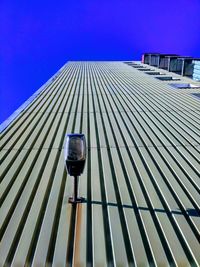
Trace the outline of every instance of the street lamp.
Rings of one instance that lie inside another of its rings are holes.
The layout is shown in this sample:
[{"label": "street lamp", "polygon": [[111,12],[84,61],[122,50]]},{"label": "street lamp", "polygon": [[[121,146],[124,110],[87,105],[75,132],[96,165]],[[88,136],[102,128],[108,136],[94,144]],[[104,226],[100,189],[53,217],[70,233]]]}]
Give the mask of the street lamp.
[{"label": "street lamp", "polygon": [[83,172],[85,164],[86,158],[86,144],[85,135],[83,134],[67,134],[66,137],[66,141],[64,151],[64,156],[66,169],[70,176],[74,176],[74,192],[73,196],[69,198],[69,203],[79,203],[81,202],[85,199],[81,197],[78,197],[78,183],[79,177]]}]

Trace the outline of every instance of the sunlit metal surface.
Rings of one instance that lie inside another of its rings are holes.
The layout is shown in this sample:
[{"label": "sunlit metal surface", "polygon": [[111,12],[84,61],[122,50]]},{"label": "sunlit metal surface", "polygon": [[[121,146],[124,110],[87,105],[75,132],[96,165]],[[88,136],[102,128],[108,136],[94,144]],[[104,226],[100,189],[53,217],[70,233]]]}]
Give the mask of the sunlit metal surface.
[{"label": "sunlit metal surface", "polygon": [[[169,81],[161,81],[122,62],[69,62],[57,78],[30,103],[1,134],[1,141],[0,228],[0,265],[25,266],[23,265],[43,266],[47,265],[62,266],[69,264],[76,266],[85,266],[91,264],[95,266],[135,266],[170,266],[200,266],[200,104],[199,99],[191,94],[200,92],[198,88],[175,90],[168,85]],[[88,151],[86,166],[79,185],[80,195],[85,197],[85,202],[75,205],[68,204],[68,199],[71,194],[73,185],[71,177],[67,177],[64,164],[64,142],[66,133],[85,133]],[[181,83],[192,83],[189,79],[181,77]]]}]

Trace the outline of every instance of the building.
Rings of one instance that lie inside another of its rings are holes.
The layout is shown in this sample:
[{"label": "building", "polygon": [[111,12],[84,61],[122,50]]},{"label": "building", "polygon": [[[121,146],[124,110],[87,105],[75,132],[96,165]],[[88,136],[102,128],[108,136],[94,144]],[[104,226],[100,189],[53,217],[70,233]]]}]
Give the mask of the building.
[{"label": "building", "polygon": [[[43,266],[47,265],[60,266],[70,265],[77,266],[195,266],[200,266],[200,84],[188,78],[138,62],[69,62],[41,89],[6,122],[2,125],[1,142],[0,229],[0,266],[25,266]],[[68,198],[72,193],[73,179],[67,176],[64,165],[63,147],[66,133],[84,133],[87,141],[87,162],[84,173],[80,178],[79,195],[86,198],[85,202],[75,205],[68,203]]]},{"label": "building", "polygon": [[148,65],[154,66],[159,68],[168,70],[169,72],[173,72],[177,74],[179,74],[183,76],[186,76],[196,81],[200,81],[200,58],[195,58],[188,56],[182,56],[175,54],[170,54],[150,53],[144,53],[142,56],[142,63],[144,63]]}]

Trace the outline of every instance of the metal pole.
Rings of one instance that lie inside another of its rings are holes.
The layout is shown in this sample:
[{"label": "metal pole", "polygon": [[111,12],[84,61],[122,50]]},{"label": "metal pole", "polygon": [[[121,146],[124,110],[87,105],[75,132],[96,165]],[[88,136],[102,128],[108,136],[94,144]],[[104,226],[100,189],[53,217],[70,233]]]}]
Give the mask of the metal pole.
[{"label": "metal pole", "polygon": [[78,186],[79,176],[74,176],[74,192],[72,197],[69,197],[69,198],[68,202],[72,204],[80,203],[84,201],[84,198],[82,197],[78,197]]},{"label": "metal pole", "polygon": [[78,199],[78,176],[74,176],[74,201],[75,203]]},{"label": "metal pole", "polygon": [[181,75],[184,76],[185,62],[185,60],[182,60],[182,66]]}]

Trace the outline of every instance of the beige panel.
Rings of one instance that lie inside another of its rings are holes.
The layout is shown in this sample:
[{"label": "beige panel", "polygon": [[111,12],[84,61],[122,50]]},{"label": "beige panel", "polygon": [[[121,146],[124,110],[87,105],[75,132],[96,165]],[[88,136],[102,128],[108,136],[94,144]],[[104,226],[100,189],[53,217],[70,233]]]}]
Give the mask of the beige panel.
[{"label": "beige panel", "polygon": [[[170,266],[200,266],[200,160],[200,121],[199,100],[190,93],[200,93],[200,89],[177,90],[168,85],[170,81],[160,81],[142,71],[121,62],[105,62],[68,62],[62,71],[18,116],[1,134],[0,201],[0,265],[17,266],[27,265],[40,266],[48,265],[59,266],[129,266]],[[65,169],[63,151],[66,133],[85,133],[87,142],[87,161],[84,172],[79,181],[79,194],[85,198],[84,203],[73,205],[67,202],[73,191],[73,177],[67,176]],[[187,78],[180,77],[180,83],[196,83]],[[164,74],[179,76],[162,70]]]}]

